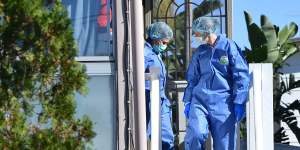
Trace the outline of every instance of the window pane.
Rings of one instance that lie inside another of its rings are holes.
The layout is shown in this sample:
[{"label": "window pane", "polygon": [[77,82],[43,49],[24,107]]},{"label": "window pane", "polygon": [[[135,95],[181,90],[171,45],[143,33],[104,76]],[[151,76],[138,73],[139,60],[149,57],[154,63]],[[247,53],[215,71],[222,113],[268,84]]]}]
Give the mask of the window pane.
[{"label": "window pane", "polygon": [[112,37],[111,20],[112,14],[110,0],[62,0],[62,2],[65,6],[69,14],[70,19],[71,18],[74,31],[74,38],[76,39],[79,50],[79,56],[112,56]]},{"label": "window pane", "polygon": [[[211,1],[207,0],[188,0],[190,1],[184,0],[152,0],[154,9],[153,16],[153,22],[160,21],[166,22],[168,24],[172,27],[174,34],[173,47],[171,50],[169,46],[168,53],[164,59],[166,63],[166,67],[168,71],[168,78],[172,80],[180,80],[184,78],[185,71],[184,64],[189,63],[184,59],[187,51],[191,51],[186,45],[185,41],[187,40],[185,34],[191,28],[188,26],[186,26],[186,12],[185,14],[186,5],[189,4],[191,5],[193,16],[193,21],[199,17],[203,16],[207,16],[214,17],[220,20],[220,28],[217,29],[217,33],[226,34],[226,13],[225,8],[226,0],[215,0]],[[195,43],[193,38],[189,43]],[[198,44],[193,44],[194,46]]]},{"label": "window pane", "polygon": [[114,94],[113,80],[113,76],[109,75],[104,76],[90,76],[88,84],[89,92],[87,96],[82,96],[78,94],[76,95],[77,105],[77,116],[80,117],[85,114],[89,116],[94,123],[94,130],[97,134],[93,141],[93,149],[103,150],[116,149],[115,147],[116,143],[115,139],[116,131],[115,106],[113,92]]}]

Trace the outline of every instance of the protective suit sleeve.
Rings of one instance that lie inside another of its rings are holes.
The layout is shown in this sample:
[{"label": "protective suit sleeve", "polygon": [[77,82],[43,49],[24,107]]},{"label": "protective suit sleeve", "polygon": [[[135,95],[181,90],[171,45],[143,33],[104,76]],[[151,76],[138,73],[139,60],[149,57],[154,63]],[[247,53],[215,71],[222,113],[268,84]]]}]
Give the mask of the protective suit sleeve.
[{"label": "protective suit sleeve", "polygon": [[232,72],[233,82],[232,80],[233,90],[233,99],[235,104],[245,104],[247,100],[248,95],[250,78],[248,64],[243,56],[243,55],[240,48],[238,47],[236,43],[232,42],[230,42],[230,45],[228,54],[230,65]]},{"label": "protective suit sleeve", "polygon": [[235,115],[237,123],[238,122],[242,120],[245,115],[245,105],[243,104],[235,104],[234,107]]},{"label": "protective suit sleeve", "polygon": [[188,69],[186,73],[186,79],[188,83],[187,87],[186,88],[184,93],[183,102],[186,103],[191,102],[192,94],[194,88],[198,83],[200,76],[200,66],[198,62],[198,56],[199,56],[196,51],[193,55],[192,60],[190,62]]},{"label": "protective suit sleeve", "polygon": [[185,106],[184,113],[187,119],[189,118],[190,107],[191,103],[189,102],[184,104],[186,105]]}]

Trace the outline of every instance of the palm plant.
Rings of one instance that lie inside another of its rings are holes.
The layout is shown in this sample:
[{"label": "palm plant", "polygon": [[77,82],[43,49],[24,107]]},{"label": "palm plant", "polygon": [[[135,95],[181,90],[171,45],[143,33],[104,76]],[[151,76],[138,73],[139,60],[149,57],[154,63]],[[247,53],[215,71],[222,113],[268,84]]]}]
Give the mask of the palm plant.
[{"label": "palm plant", "polygon": [[[280,102],[282,95],[286,93],[290,93],[293,89],[300,87],[300,80],[295,81],[295,76],[291,73],[285,82],[284,77],[280,77],[280,88],[277,89],[278,94],[276,95],[277,97],[276,101],[279,101],[278,107],[276,111],[274,111],[274,116],[275,122],[279,123],[281,121],[285,122],[289,127],[296,137],[298,141],[299,143],[300,141],[300,129],[297,125],[297,120],[295,116],[294,111],[296,110],[300,111],[300,101],[296,100],[290,104],[286,104],[282,102]],[[286,135],[285,136],[281,131],[275,133],[277,138],[275,138],[275,142],[282,143],[289,143],[288,138],[289,137],[285,137]]]},{"label": "palm plant", "polygon": [[[289,105],[284,105],[280,103],[282,95],[287,92],[295,88],[300,87],[300,81],[295,81],[294,76],[290,74],[289,80],[289,84],[283,81],[281,75],[282,73],[278,70],[285,65],[285,61],[291,56],[297,52],[297,47],[293,43],[289,42],[289,39],[295,36],[298,30],[298,26],[293,22],[288,25],[284,26],[281,30],[278,26],[272,24],[269,20],[265,15],[261,15],[261,27],[254,23],[253,24],[252,18],[248,12],[244,12],[248,32],[248,36],[251,47],[251,49],[245,47],[245,51],[246,57],[249,63],[272,63],[274,72],[273,88],[274,112],[274,122],[279,124],[282,120],[287,123],[294,133],[299,133],[299,129],[294,126],[295,119],[291,118],[292,113],[291,110],[294,109],[299,109],[300,105],[293,104]],[[286,143],[287,140],[284,132],[282,129],[275,132],[275,142],[279,142]],[[297,137],[299,142],[300,141],[300,137]]]}]

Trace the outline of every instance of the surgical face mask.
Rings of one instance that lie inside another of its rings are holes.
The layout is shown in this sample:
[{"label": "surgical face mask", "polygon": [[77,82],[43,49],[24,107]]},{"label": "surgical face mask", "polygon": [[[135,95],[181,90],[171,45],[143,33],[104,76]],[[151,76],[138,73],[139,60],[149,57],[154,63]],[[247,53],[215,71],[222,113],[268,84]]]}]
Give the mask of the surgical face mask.
[{"label": "surgical face mask", "polygon": [[197,37],[193,35],[191,38],[191,48],[198,48],[200,45],[207,44],[207,40],[206,42],[202,36],[198,37]]},{"label": "surgical face mask", "polygon": [[160,53],[164,52],[166,50],[167,46],[168,45],[160,44],[157,44],[153,45],[153,48],[155,52]]}]

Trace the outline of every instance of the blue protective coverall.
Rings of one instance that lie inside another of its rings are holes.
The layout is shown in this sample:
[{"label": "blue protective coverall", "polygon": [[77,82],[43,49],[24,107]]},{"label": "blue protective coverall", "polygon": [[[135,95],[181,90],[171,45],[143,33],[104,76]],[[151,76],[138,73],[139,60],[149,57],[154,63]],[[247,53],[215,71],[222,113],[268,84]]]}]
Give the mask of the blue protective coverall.
[{"label": "blue protective coverall", "polygon": [[[144,53],[144,63],[145,71],[151,67],[159,67],[160,69],[160,90],[161,110],[161,125],[162,145],[162,149],[165,150],[173,149],[174,145],[174,139],[173,132],[171,124],[171,116],[172,114],[169,100],[168,99],[165,94],[166,76],[166,71],[165,66],[161,58],[160,54],[158,54],[154,52],[150,43],[146,42],[145,44]],[[145,80],[146,98],[146,109],[147,129],[147,135],[149,138],[151,133],[150,114],[150,81]]]},{"label": "blue protective coverall", "polygon": [[241,52],[238,46],[231,40],[222,35],[219,35],[214,46],[211,46],[207,44],[200,45],[193,55],[186,76],[188,83],[188,85],[185,91],[183,100],[185,103],[189,102],[191,103],[188,122],[185,139],[185,150],[204,150],[205,142],[208,136],[210,130],[213,138],[213,144],[214,150],[235,150],[236,130],[236,123],[234,111],[234,104],[245,104],[248,96],[249,74],[248,65]]}]

